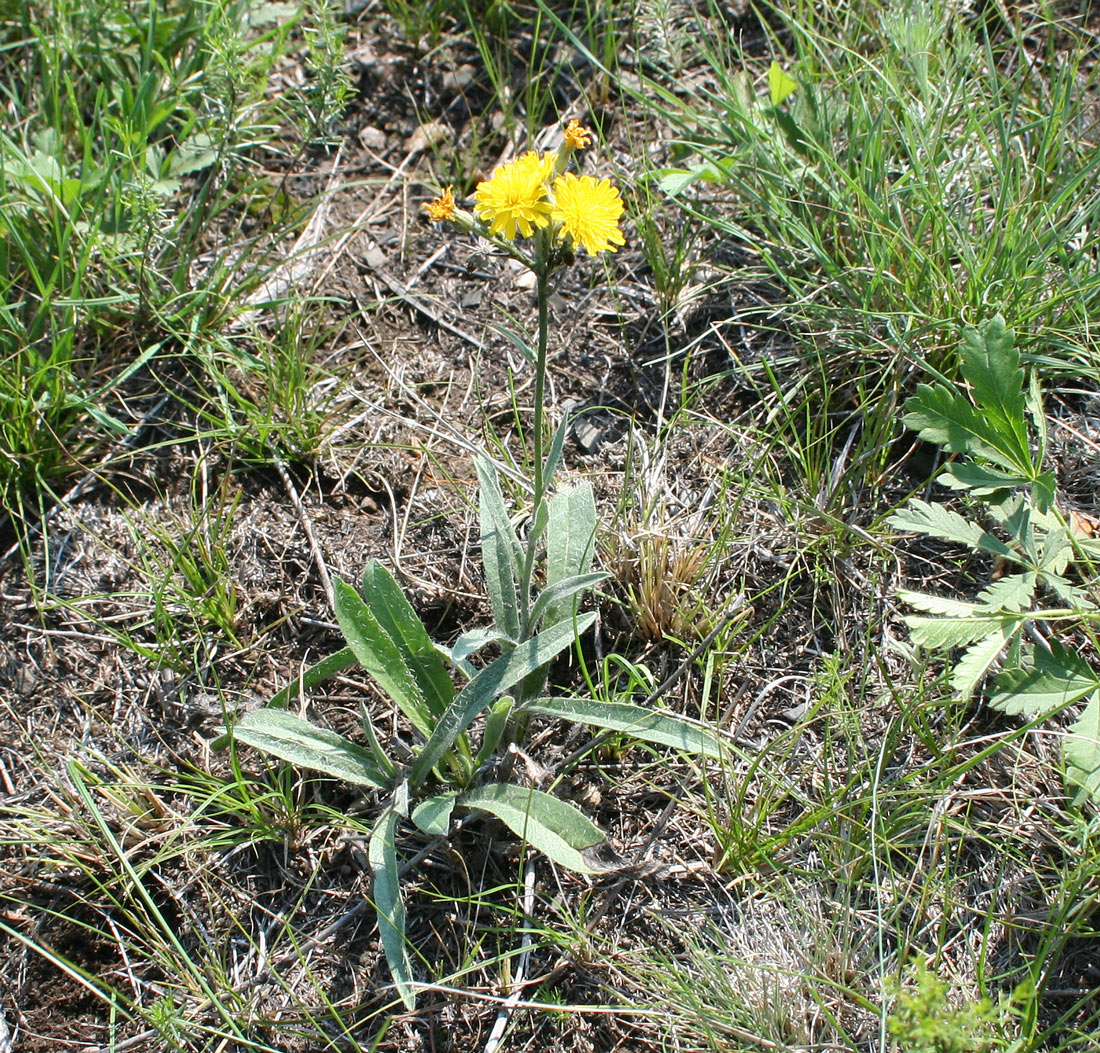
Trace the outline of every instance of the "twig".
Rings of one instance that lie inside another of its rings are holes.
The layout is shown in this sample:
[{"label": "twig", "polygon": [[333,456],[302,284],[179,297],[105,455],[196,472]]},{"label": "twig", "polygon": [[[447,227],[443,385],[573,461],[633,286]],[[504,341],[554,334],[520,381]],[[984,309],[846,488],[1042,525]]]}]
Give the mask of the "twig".
[{"label": "twig", "polygon": [[306,537],[331,610],[335,608],[334,594],[332,584],[322,552],[314,534],[311,523],[288,471],[273,445],[269,440],[268,447],[277,471],[288,493],[303,531]]},{"label": "twig", "polygon": [[511,993],[499,1009],[483,1053],[496,1053],[499,1047],[509,1021],[515,1009],[520,1003],[532,947],[531,927],[533,923],[535,883],[535,862],[529,858],[525,867],[524,882],[523,909],[525,926],[523,931],[520,954]]}]

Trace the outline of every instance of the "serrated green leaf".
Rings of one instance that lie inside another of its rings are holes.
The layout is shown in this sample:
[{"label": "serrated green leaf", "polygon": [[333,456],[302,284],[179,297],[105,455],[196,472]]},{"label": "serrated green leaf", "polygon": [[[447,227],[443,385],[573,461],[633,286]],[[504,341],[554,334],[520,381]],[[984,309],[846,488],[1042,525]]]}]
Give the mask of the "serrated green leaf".
[{"label": "serrated green leaf", "polygon": [[343,635],[359,664],[376,680],[424,738],[429,738],[434,723],[433,716],[422,695],[414,673],[407,665],[402,650],[386,631],[355,589],[338,578],[333,578],[335,613]]},{"label": "serrated green leaf", "polygon": [[264,709],[248,713],[232,730],[233,738],[298,767],[311,769],[358,786],[385,789],[390,783],[369,753],[335,732],[316,727],[305,720],[284,710]]},{"label": "serrated green leaf", "polygon": [[545,792],[509,784],[491,784],[469,791],[460,798],[459,804],[466,808],[484,810],[499,819],[520,838],[558,864],[578,873],[597,873],[582,854],[585,849],[594,847],[605,840],[604,833],[575,807]]},{"label": "serrated green leaf", "polygon": [[983,529],[980,525],[941,505],[914,498],[904,507],[891,515],[886,522],[900,530],[915,532],[968,546],[973,549],[1008,557],[1012,556],[1012,550],[1000,540]]},{"label": "serrated green leaf", "polygon": [[992,707],[1012,715],[1023,715],[1033,718],[1061,709],[1100,689],[1100,681],[1089,665],[1079,656],[1052,640],[1049,651],[1035,647],[1032,652],[1033,667],[1006,670],[997,677],[995,688],[988,702]]},{"label": "serrated green leaf", "polygon": [[629,703],[603,703],[591,699],[552,698],[534,698],[521,707],[523,712],[590,725],[627,734],[633,738],[676,749],[689,754],[719,759],[724,755],[723,742],[720,736],[697,722]]},{"label": "serrated green leaf", "polygon": [[909,628],[913,644],[925,650],[937,650],[967,646],[1001,629],[1007,615],[1002,614],[973,615],[966,618],[934,618],[919,616],[905,616],[903,620]]},{"label": "serrated green leaf", "polygon": [[415,1007],[415,992],[405,936],[406,916],[401,893],[399,870],[395,843],[397,815],[391,807],[380,817],[371,834],[368,845],[368,860],[373,876],[373,896],[381,940],[390,972],[397,992],[407,1010],[412,1011]]},{"label": "serrated green leaf", "polygon": [[445,836],[450,828],[450,821],[457,795],[453,792],[446,792],[424,800],[413,810],[411,817],[414,824],[423,832],[432,836]]},{"label": "serrated green leaf", "polygon": [[480,525],[483,567],[495,621],[500,629],[512,639],[519,639],[521,634],[522,610],[519,593],[524,559],[524,554],[506,511],[496,469],[489,461],[479,457],[474,460],[479,482]]},{"label": "serrated green leaf", "polygon": [[971,644],[956,663],[951,674],[951,682],[953,690],[958,697],[965,700],[970,698],[978,684],[987,673],[1009,640],[1016,627],[1023,621],[1014,624],[1005,622],[997,631]]},{"label": "serrated green leaf", "polygon": [[1081,804],[1087,801],[1100,804],[1100,696],[1093,694],[1079,718],[1067,731],[1063,746],[1063,754],[1067,768],[1067,780],[1076,787],[1075,802]]},{"label": "serrated green leaf", "polygon": [[954,489],[963,489],[972,491],[975,496],[987,496],[1005,489],[1026,487],[1032,484],[1033,480],[1027,476],[998,470],[969,461],[949,463],[937,479]]},{"label": "serrated green leaf", "polygon": [[983,590],[979,594],[980,608],[992,612],[1002,611],[1019,612],[1030,607],[1033,601],[1037,582],[1036,572],[1028,571],[1020,574],[1006,575]]},{"label": "serrated green leaf", "polygon": [[595,621],[595,614],[586,613],[573,622],[561,623],[518,645],[511,651],[501,656],[480,672],[459,692],[438,722],[431,736],[419,752],[410,772],[410,782],[415,787],[420,785],[447,750],[476,717],[512,686],[543,667],[567,647]]},{"label": "serrated green leaf", "polygon": [[1014,435],[1007,435],[1000,431],[994,422],[972,406],[958,392],[944,386],[920,385],[906,404],[907,412],[903,418],[904,423],[919,434],[923,440],[937,444],[954,453],[966,453],[982,457],[1013,473],[1031,475],[1030,455],[1020,462]]},{"label": "serrated green leaf", "polygon": [[1020,466],[1030,465],[1030,450],[1028,444],[1025,411],[1025,377],[1015,345],[1015,335],[1006,325],[999,313],[978,328],[964,327],[960,344],[960,373],[970,383],[973,398],[979,409],[996,422],[1006,441],[1010,442]]},{"label": "serrated green leaf", "polygon": [[376,560],[370,560],[364,572],[363,587],[363,599],[379,624],[399,649],[403,665],[412,673],[417,685],[419,694],[434,717],[440,715],[455,695],[454,686],[439,653],[422,622],[398,585],[383,565]]},{"label": "serrated green leaf", "polygon": [[1044,574],[1056,576],[1063,574],[1072,555],[1072,546],[1067,531],[1060,526],[1048,533],[1041,546],[1040,556],[1038,569]]},{"label": "serrated green leaf", "polygon": [[927,613],[958,619],[967,619],[979,616],[984,619],[985,615],[979,608],[977,604],[939,595],[920,593],[902,589],[897,594],[901,601]]}]

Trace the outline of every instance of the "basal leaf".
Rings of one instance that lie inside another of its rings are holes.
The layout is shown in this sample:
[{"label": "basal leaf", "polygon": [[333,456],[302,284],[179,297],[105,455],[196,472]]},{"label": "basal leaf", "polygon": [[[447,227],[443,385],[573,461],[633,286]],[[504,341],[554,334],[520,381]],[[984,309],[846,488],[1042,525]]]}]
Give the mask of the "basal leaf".
[{"label": "basal leaf", "polygon": [[578,634],[583,633],[595,620],[595,614],[586,613],[573,622],[561,623],[518,645],[511,651],[498,658],[465,685],[439,720],[431,736],[419,753],[410,772],[410,782],[415,787],[420,785],[458,736],[484,710],[511,687],[545,665],[574,642]]},{"label": "basal leaf", "polygon": [[1089,801],[1100,804],[1100,696],[1094,693],[1078,719],[1068,730],[1064,741],[1063,752],[1067,768],[1067,780],[1078,788],[1074,799],[1079,804]]},{"label": "basal leaf", "polygon": [[424,833],[434,836],[446,835],[450,827],[450,821],[457,795],[451,791],[434,796],[423,801],[413,810],[411,817],[414,824]]},{"label": "basal leaf", "polygon": [[991,633],[1000,632],[1005,615],[988,614],[971,616],[964,618],[938,618],[918,616],[905,616],[903,620],[910,629],[912,641],[916,646],[925,650],[942,650],[948,648],[967,646],[986,637]]},{"label": "basal leaf", "polygon": [[[586,575],[590,572],[594,555],[597,518],[592,486],[585,482],[550,499],[548,503],[548,521],[546,539],[546,586],[548,590],[564,581]],[[573,595],[564,593],[550,602],[543,600],[547,607],[544,620],[546,625],[552,625],[571,616],[575,606]]]},{"label": "basal leaf", "polygon": [[409,668],[402,650],[386,631],[355,589],[336,577],[333,584],[336,617],[344,637],[358,662],[380,685],[408,718],[420,734],[426,738],[431,734],[433,716],[422,695],[413,670]]},{"label": "basal leaf", "polygon": [[606,703],[588,699],[554,698],[535,698],[523,704],[523,712],[575,722],[624,733],[637,739],[672,748],[689,754],[719,759],[724,755],[723,742],[720,736],[697,722],[629,703]]},{"label": "basal leaf", "polygon": [[380,818],[371,833],[368,846],[368,860],[373,876],[373,896],[381,940],[390,972],[397,992],[407,1010],[412,1011],[415,1007],[415,992],[405,936],[406,916],[401,891],[397,855],[395,843],[397,816],[393,808],[388,808]]},{"label": "basal leaf", "polygon": [[1021,461],[1015,436],[1004,434],[993,421],[971,405],[958,392],[944,386],[919,385],[916,394],[908,400],[903,421],[926,441],[935,443],[954,453],[966,453],[984,458],[1012,473],[1031,475],[1030,454]]},{"label": "basal leaf", "polygon": [[284,710],[267,708],[248,713],[232,730],[233,738],[298,767],[311,769],[358,786],[387,789],[389,781],[368,752],[336,733],[313,725],[301,718]]},{"label": "basal leaf", "polygon": [[595,572],[562,579],[544,589],[539,595],[532,607],[530,617],[532,624],[538,624],[540,617],[547,626],[571,619],[574,605],[578,596],[594,586],[607,579],[608,575],[602,572]]},{"label": "basal leaf", "polygon": [[1032,668],[1007,669],[997,677],[995,688],[989,700],[991,706],[1006,713],[1034,718],[1056,711],[1100,689],[1100,681],[1089,665],[1078,655],[1052,640],[1049,651],[1036,647],[1031,652]]},{"label": "basal leaf", "polygon": [[798,90],[798,82],[782,69],[778,62],[773,60],[770,65],[768,72],[769,98],[772,106],[779,106],[792,94]]},{"label": "basal leaf", "polygon": [[605,841],[604,833],[575,807],[545,792],[510,784],[489,784],[468,792],[459,799],[459,804],[466,808],[483,810],[497,817],[520,838],[558,864],[578,873],[598,873],[585,859],[583,851]]},{"label": "basal leaf", "polygon": [[364,573],[363,598],[375,618],[399,649],[404,666],[411,671],[417,683],[420,695],[433,715],[440,715],[454,696],[454,686],[440,655],[422,622],[398,585],[383,565],[376,560],[370,560]]}]

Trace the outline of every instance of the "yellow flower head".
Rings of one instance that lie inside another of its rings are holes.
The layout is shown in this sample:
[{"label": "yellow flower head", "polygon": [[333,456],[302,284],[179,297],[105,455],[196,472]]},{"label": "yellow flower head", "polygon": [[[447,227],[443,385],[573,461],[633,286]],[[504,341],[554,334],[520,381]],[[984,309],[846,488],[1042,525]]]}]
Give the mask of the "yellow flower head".
[{"label": "yellow flower head", "polygon": [[617,222],[625,209],[619,191],[606,179],[597,181],[593,176],[578,176],[566,172],[553,182],[554,205],[552,218],[561,225],[561,236],[568,236],[576,243],[582,244],[590,256],[602,251],[616,251],[616,246],[624,244],[625,240]]},{"label": "yellow flower head", "polygon": [[533,150],[516,159],[499,166],[489,180],[479,183],[475,193],[477,215],[489,223],[490,233],[512,241],[518,232],[525,237],[530,237],[534,229],[548,226],[551,206],[547,198],[547,181],[552,171],[555,159],[553,154],[546,154],[541,157]]},{"label": "yellow flower head", "polygon": [[578,121],[574,119],[569,121],[564,133],[564,141],[571,150],[583,149],[592,143],[593,134],[590,130],[580,125]]},{"label": "yellow flower head", "polygon": [[451,219],[454,214],[456,206],[452,186],[448,186],[437,199],[423,205],[432,222],[441,222]]}]

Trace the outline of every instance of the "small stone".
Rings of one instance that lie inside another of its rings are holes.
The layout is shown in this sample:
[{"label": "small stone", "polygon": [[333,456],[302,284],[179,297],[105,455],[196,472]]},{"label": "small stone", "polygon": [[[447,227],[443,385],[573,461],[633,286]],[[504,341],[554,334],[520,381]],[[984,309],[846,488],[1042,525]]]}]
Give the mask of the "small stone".
[{"label": "small stone", "polygon": [[368,126],[361,129],[358,134],[358,138],[361,145],[364,149],[370,150],[376,152],[380,152],[385,149],[387,140],[384,131],[372,126]]}]

